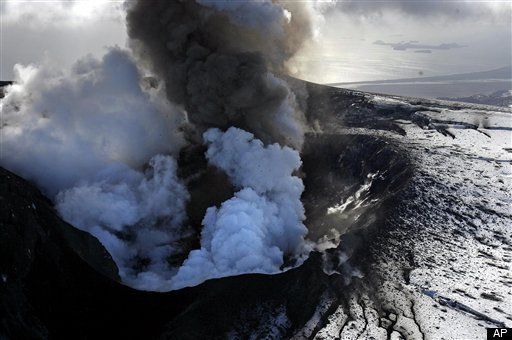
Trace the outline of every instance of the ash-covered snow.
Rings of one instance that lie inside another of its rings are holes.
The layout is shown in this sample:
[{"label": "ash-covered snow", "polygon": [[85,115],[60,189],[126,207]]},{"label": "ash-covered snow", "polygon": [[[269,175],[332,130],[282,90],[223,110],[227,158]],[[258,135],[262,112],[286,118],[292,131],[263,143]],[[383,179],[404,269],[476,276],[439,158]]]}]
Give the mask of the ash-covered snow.
[{"label": "ash-covered snow", "polygon": [[[367,339],[370,332],[387,331],[381,336],[411,338],[438,339],[442,338],[473,339],[485,338],[486,327],[512,327],[512,278],[510,274],[512,257],[512,132],[512,112],[479,106],[458,107],[448,104],[366,95],[381,112],[380,119],[391,120],[401,128],[404,133],[364,128],[346,128],[346,121],[332,129],[341,134],[373,135],[397,144],[410,157],[415,169],[409,184],[401,194],[393,215],[388,217],[386,229],[370,250],[374,261],[365,272],[365,277],[358,288],[346,294],[350,297],[356,296],[359,305],[345,307],[324,318],[316,335],[317,339],[328,339],[332,333],[341,338]],[[378,309],[384,312],[377,321],[370,321],[369,314]],[[347,313],[354,319],[352,327],[343,316]],[[377,282],[368,288],[365,282]],[[360,191],[367,183],[361,183]],[[377,301],[380,307],[372,305]]]}]

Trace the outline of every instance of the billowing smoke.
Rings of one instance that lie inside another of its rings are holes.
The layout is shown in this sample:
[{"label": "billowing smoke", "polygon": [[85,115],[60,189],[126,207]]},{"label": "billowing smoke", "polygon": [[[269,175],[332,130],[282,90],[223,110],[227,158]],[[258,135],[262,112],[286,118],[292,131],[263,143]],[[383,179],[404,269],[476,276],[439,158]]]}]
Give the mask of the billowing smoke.
[{"label": "billowing smoke", "polygon": [[129,8],[127,17],[128,31],[133,49],[146,66],[164,82],[169,100],[185,106],[190,120],[201,132],[210,127],[226,128],[230,126],[236,126],[252,132],[265,142],[275,142],[300,149],[303,142],[303,114],[290,88],[278,75],[286,70],[285,64],[299,49],[312,32],[306,7],[289,3],[285,5],[272,1],[243,2],[223,1],[137,1]]},{"label": "billowing smoke", "polygon": [[282,40],[284,37],[284,32],[283,25],[288,24],[291,18],[291,13],[278,4],[271,1],[250,2],[217,1],[199,0],[196,2],[206,7],[210,7],[222,12],[228,13],[229,19],[232,23],[238,26],[245,26],[250,28],[263,35],[268,34],[271,36],[277,36]]},{"label": "billowing smoke", "polygon": [[[300,263],[311,249],[307,241],[304,211],[300,198],[305,186],[295,174],[301,166],[299,151],[303,142],[305,123],[296,90],[290,87],[283,76],[292,57],[312,33],[311,18],[314,9],[308,4],[271,1],[240,2],[199,0],[178,2],[160,1],[129,2],[127,20],[132,52],[111,48],[100,61],[90,56],[77,61],[70,71],[62,71],[49,64],[16,68],[15,85],[9,87],[1,103],[4,115],[1,165],[36,183],[53,199],[59,212],[65,220],[97,237],[112,255],[118,266],[123,281],[134,287],[151,290],[169,290],[200,283],[207,279],[252,272],[275,273]],[[200,234],[188,223],[186,211],[191,198],[187,190],[187,178],[180,178],[178,152],[188,143],[197,146],[203,144],[208,148],[205,157],[209,165],[225,172],[236,191],[233,197],[206,210]],[[200,249],[190,249],[198,240]]]},{"label": "billowing smoke", "polygon": [[209,278],[252,272],[273,273],[280,271],[284,263],[285,256],[294,257],[305,255],[309,249],[304,241],[307,230],[303,223],[305,218],[304,211],[300,198],[304,188],[302,181],[292,173],[300,168],[301,162],[298,152],[289,148],[273,144],[266,147],[250,133],[231,127],[227,132],[223,133],[217,129],[210,129],[204,135],[204,139],[208,146],[207,157],[208,161],[226,172],[233,183],[240,190],[230,199],[224,202],[220,208],[212,207],[208,209],[204,218],[200,249],[192,251],[172,281],[174,287],[180,287],[199,283]]},{"label": "billowing smoke", "polygon": [[182,226],[186,219],[185,211],[188,194],[186,188],[176,176],[176,163],[172,157],[159,155],[151,158],[148,169],[143,173],[124,167],[107,168],[97,176],[96,181],[82,183],[57,195],[56,206],[64,219],[81,229],[89,232],[100,240],[115,260],[120,270],[120,275],[124,281],[138,288],[149,290],[159,289],[161,284],[173,276],[174,270],[169,261],[174,256],[178,256],[184,251],[182,241],[190,232]]},{"label": "billowing smoke", "polygon": [[175,128],[183,115],[155,92],[146,92],[141,89],[139,72],[128,54],[118,49],[112,49],[100,61],[89,56],[77,61],[71,70],[63,72],[55,65],[30,66],[24,67],[17,65],[15,69],[15,84],[8,88],[6,97],[2,101],[3,122],[2,131],[2,165],[38,184],[50,196],[83,180],[92,179],[98,172],[115,163],[122,163],[137,168],[147,163],[152,156],[159,153],[175,154],[183,144]]}]

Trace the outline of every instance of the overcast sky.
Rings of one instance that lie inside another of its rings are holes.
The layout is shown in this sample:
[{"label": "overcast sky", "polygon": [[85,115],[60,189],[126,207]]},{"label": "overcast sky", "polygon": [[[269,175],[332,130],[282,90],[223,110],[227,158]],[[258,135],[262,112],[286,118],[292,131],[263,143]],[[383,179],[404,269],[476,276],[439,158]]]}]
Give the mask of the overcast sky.
[{"label": "overcast sky", "polygon": [[[412,0],[374,1],[346,0],[335,5],[325,16],[324,24],[316,42],[310,44],[298,58],[302,77],[319,82],[341,82],[413,77],[423,74],[427,76],[487,70],[511,64],[511,1],[433,1]],[[1,1],[2,32],[1,79],[11,79],[14,64],[40,63],[44,59],[66,67],[80,57],[88,53],[102,55],[105,46],[125,46],[126,40],[122,2],[97,0],[81,1]],[[435,48],[444,44],[457,44],[457,48]],[[396,49],[397,44],[412,44],[412,48]]]},{"label": "overcast sky", "polygon": [[40,63],[44,58],[64,67],[70,65],[79,58],[89,53],[100,56],[104,53],[105,47],[114,45],[125,46],[126,42],[126,32],[125,28],[122,2],[94,0],[80,1],[17,1],[3,0],[0,4],[2,24],[2,44],[1,57],[2,79],[12,79],[12,69],[15,64]]}]

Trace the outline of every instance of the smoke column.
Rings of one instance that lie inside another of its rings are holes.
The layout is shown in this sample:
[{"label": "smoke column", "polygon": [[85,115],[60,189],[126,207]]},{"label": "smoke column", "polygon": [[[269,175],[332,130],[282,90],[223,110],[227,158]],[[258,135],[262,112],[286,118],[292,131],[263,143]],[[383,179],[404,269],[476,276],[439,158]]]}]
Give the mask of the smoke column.
[{"label": "smoke column", "polygon": [[311,25],[305,7],[287,3],[288,8],[277,2],[267,1],[239,2],[202,0],[197,2],[189,1],[137,1],[129,8],[127,17],[128,31],[132,47],[139,59],[164,82],[169,100],[182,105],[186,108],[190,120],[201,132],[210,127],[226,128],[230,126],[236,126],[254,133],[256,137],[267,143],[275,142],[300,149],[303,143],[304,117],[293,93],[285,81],[275,75],[286,72],[285,64],[301,47],[303,43],[311,34]]},{"label": "smoke column", "polygon": [[[15,85],[9,87],[1,103],[4,114],[3,143],[4,156],[1,165],[36,183],[50,197],[65,220],[97,237],[112,255],[118,266],[123,281],[136,288],[150,290],[169,290],[198,284],[207,279],[252,272],[276,273],[302,261],[311,249],[307,241],[304,211],[300,198],[304,188],[301,180],[293,174],[302,166],[299,154],[304,139],[305,121],[297,90],[290,87],[283,76],[292,57],[312,34],[312,16],[314,9],[310,4],[267,1],[242,2],[197,0],[180,2],[158,1],[128,2],[127,22],[131,51],[111,48],[100,61],[86,56],[65,72],[49,64],[16,68]],[[205,157],[209,164],[225,172],[237,192],[220,206],[207,208],[199,236],[187,223],[186,209],[190,199],[186,180],[179,177],[178,152],[187,144],[207,146]],[[190,239],[196,237],[200,243],[199,249],[190,249]]]}]

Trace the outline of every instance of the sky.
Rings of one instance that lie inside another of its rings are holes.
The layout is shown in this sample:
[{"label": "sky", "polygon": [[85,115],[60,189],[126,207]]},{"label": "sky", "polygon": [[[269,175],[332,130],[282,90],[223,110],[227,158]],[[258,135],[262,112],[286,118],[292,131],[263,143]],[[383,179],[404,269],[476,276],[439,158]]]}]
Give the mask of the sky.
[{"label": "sky", "polygon": [[[408,0],[374,1],[346,0],[331,6],[324,16],[322,26],[318,28],[316,39],[305,47],[296,58],[293,64],[295,75],[308,80],[323,83],[345,82],[442,75],[488,70],[510,65],[512,57],[511,46],[512,36],[511,29],[512,5],[510,1],[438,1]],[[122,1],[89,0],[85,1],[17,1],[3,0],[1,4],[1,80],[13,79],[12,69],[15,63],[28,64],[49,61],[63,67],[69,66],[77,59],[89,53],[99,56],[103,54],[106,46],[126,46],[126,31],[124,21]]]},{"label": "sky", "polygon": [[122,1],[89,0],[85,1],[18,1],[2,0],[0,4],[1,32],[2,41],[1,48],[1,80],[13,79],[13,67],[16,63],[27,64],[33,63],[37,64],[46,60],[63,67],[69,67],[78,59],[90,53],[97,56],[103,55],[107,46],[125,46],[127,37],[125,26]]},{"label": "sky", "polygon": [[[324,83],[347,82],[444,75],[488,70],[510,65],[512,57],[511,46],[511,2],[488,1],[484,2],[454,1],[345,1],[325,15],[325,22],[321,30],[320,39],[302,55],[303,68],[301,72],[308,80]],[[393,49],[392,45],[409,43],[415,46],[429,46],[407,49]],[[462,47],[435,49],[442,45],[454,44]]]}]

